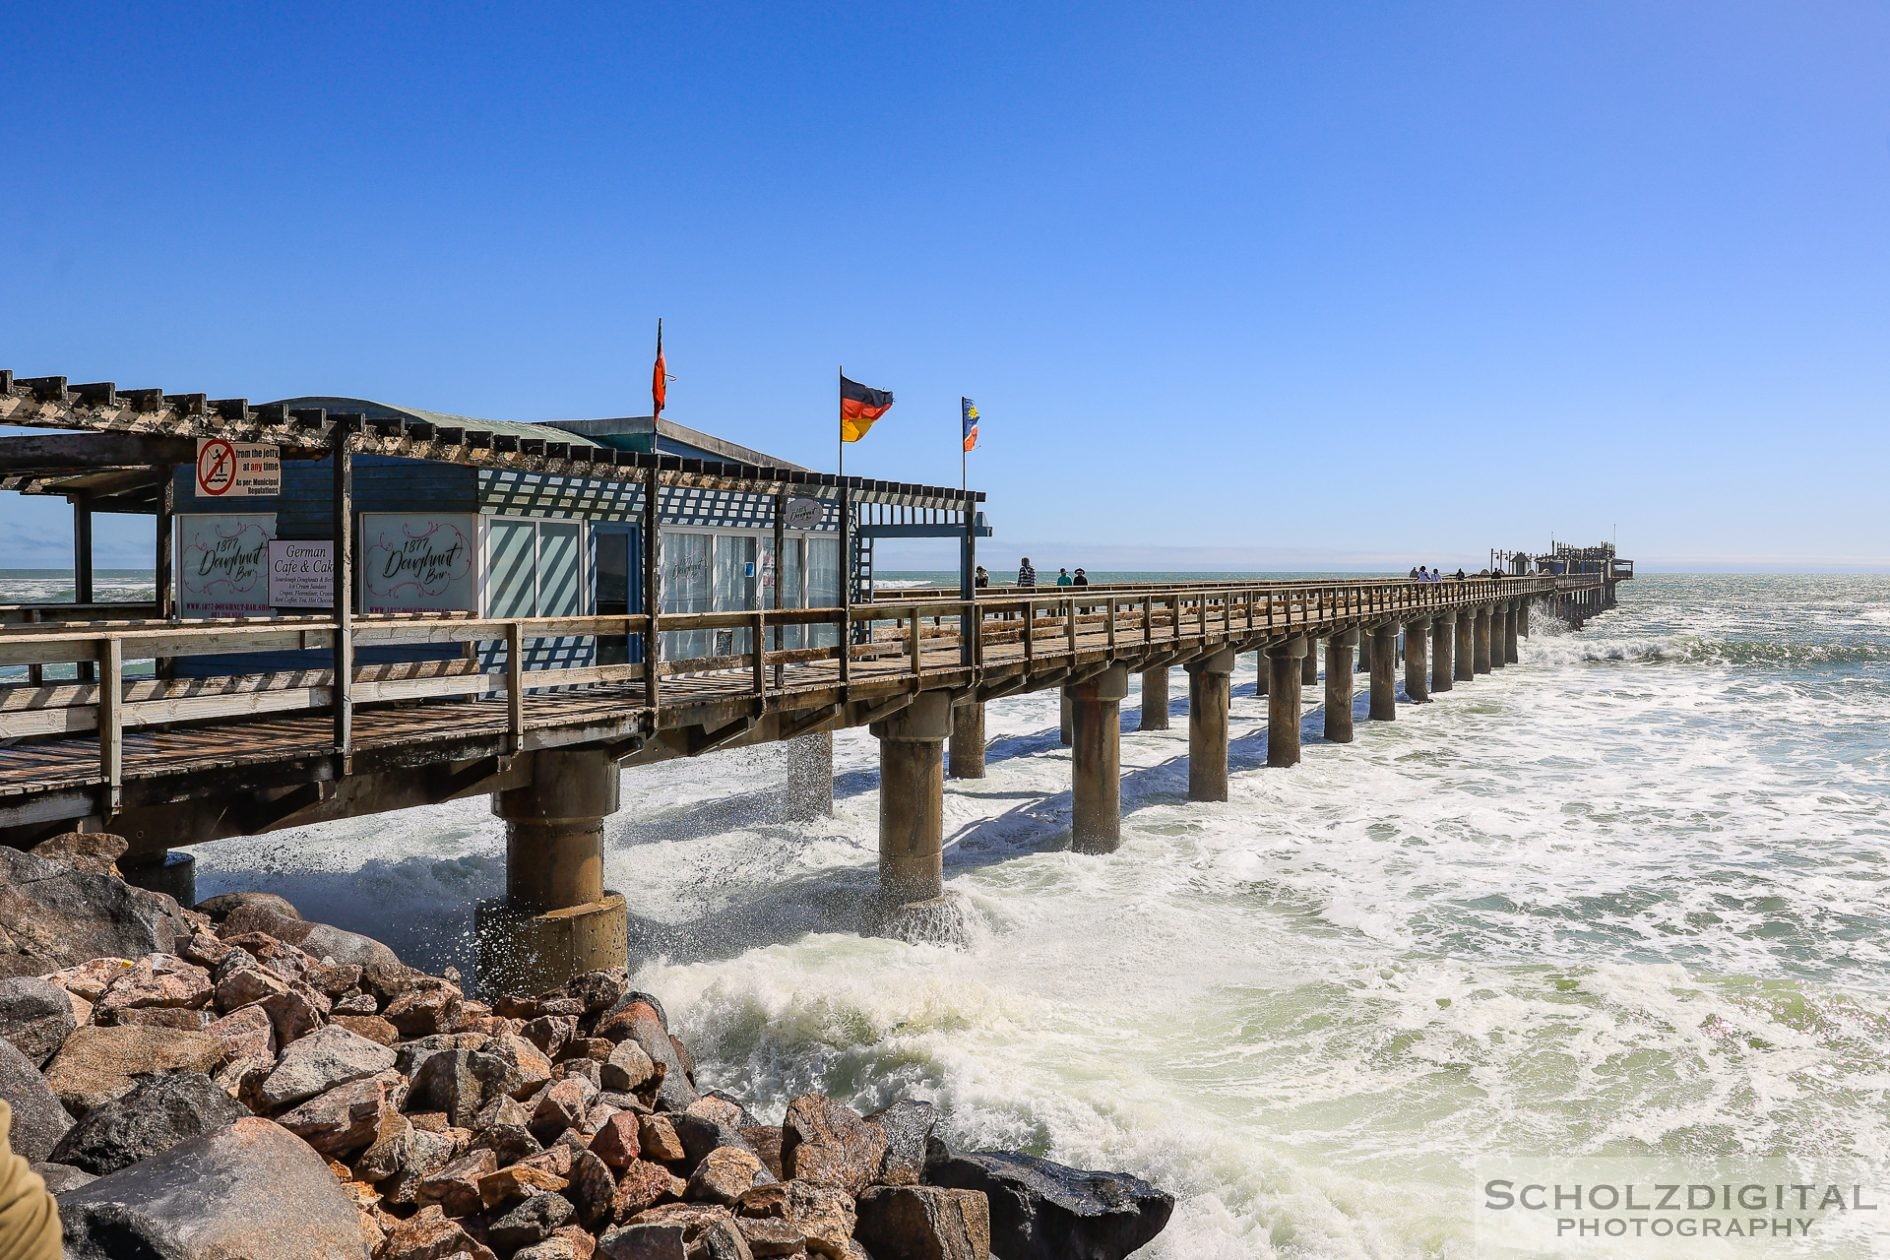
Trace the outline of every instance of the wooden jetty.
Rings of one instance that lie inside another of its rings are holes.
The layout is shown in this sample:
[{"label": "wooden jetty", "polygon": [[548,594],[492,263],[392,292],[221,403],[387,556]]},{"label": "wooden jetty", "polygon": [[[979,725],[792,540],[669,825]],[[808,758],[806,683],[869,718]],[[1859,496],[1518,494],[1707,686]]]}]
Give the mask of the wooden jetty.
[{"label": "wooden jetty", "polygon": [[[940,488],[463,431],[449,425],[232,402],[0,374],[0,422],[78,431],[0,439],[0,488],[70,497],[80,518],[105,495],[130,494],[156,514],[159,596],[150,606],[97,603],[82,579],[79,604],[0,608],[0,709],[0,842],[26,844],[62,829],[106,830],[125,836],[148,864],[191,844],[485,794],[508,825],[508,896],[479,911],[492,969],[531,983],[625,960],[626,903],[602,881],[602,820],[617,809],[620,768],[738,746],[794,740],[789,796],[802,813],[832,809],[831,731],[867,725],[881,744],[881,930],[906,937],[950,935],[957,911],[942,888],[942,799],[947,743],[954,777],[983,775],[983,705],[996,698],[1055,687],[1068,699],[1074,755],[1074,848],[1100,854],[1120,844],[1118,706],[1141,674],[1144,728],[1166,726],[1170,670],[1188,674],[1189,797],[1227,800],[1229,681],[1239,653],[1261,653],[1268,708],[1268,766],[1299,761],[1302,696],[1324,644],[1325,738],[1353,739],[1354,649],[1364,664],[1371,721],[1395,720],[1401,664],[1405,701],[1418,703],[1516,660],[1534,607],[1577,621],[1610,607],[1632,564],[1569,562],[1559,570],[1428,582],[1394,579],[1259,581],[972,591],[978,494]],[[355,577],[352,465],[362,455],[640,488],[640,612],[541,616],[362,612]],[[738,492],[770,507],[777,541],[793,495],[830,505],[842,548],[868,504],[941,522],[964,538],[961,590],[845,599],[825,607],[770,606],[707,612],[666,612],[660,558],[672,494]],[[178,617],[170,587],[167,506],[179,468],[213,438],[274,445],[284,458],[326,462],[333,491],[333,607],[315,614],[220,618]],[[576,642],[586,651],[546,656],[539,645]],[[256,670],[274,655],[295,667]],[[677,642],[712,648],[676,655]]]}]

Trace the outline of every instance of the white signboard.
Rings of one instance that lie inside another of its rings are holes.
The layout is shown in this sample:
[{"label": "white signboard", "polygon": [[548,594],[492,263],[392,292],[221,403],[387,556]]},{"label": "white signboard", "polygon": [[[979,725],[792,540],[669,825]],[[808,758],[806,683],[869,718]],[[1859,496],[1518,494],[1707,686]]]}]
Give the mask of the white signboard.
[{"label": "white signboard", "polygon": [[362,612],[430,611],[478,611],[478,519],[476,514],[372,513],[361,516],[361,560]]},{"label": "white signboard", "polygon": [[329,609],[333,607],[333,586],[334,542],[325,540],[277,540],[269,543],[269,603],[275,608],[298,609]]},{"label": "white signboard", "polygon": [[271,613],[268,567],[269,547],[277,532],[274,513],[224,514],[179,514],[175,519],[177,612],[182,617],[266,616]]},{"label": "white signboard", "polygon": [[275,496],[281,494],[281,469],[279,448],[274,445],[232,442],[222,438],[198,439],[196,466],[196,493],[204,498]]},{"label": "white signboard", "polygon": [[801,530],[809,530],[819,528],[825,511],[822,502],[816,499],[804,497],[793,497],[788,500],[783,519],[786,528]]}]

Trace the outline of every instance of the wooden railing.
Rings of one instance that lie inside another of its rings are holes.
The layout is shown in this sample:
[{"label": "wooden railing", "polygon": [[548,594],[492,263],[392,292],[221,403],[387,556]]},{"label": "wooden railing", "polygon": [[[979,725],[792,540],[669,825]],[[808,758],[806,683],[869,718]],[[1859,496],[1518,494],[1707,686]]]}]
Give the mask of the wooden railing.
[{"label": "wooden railing", "polygon": [[[0,687],[0,744],[97,733],[99,780],[117,804],[126,731],[173,724],[390,703],[505,696],[508,740],[514,750],[525,747],[528,693],[626,685],[625,709],[654,711],[666,703],[664,679],[717,674],[740,684],[728,692],[763,702],[788,690],[841,686],[863,676],[916,689],[929,679],[951,686],[995,664],[1030,670],[1060,661],[1149,658],[1154,648],[1196,648],[1301,632],[1318,634],[1362,621],[1407,620],[1511,597],[1541,596],[1599,585],[1598,575],[1570,578],[1534,577],[1437,582],[1318,580],[1225,585],[1072,587],[1022,594],[984,592],[974,601],[927,595],[840,608],[495,619],[462,615],[359,615],[351,620],[349,638],[355,649],[452,644],[475,646],[460,658],[357,665],[338,684],[333,667],[187,678],[127,677],[132,662],[279,652],[325,653],[332,660],[338,622],[324,617],[22,625],[0,630],[0,668],[27,668],[29,679]],[[642,661],[526,669],[528,644],[573,637],[637,642]],[[747,630],[748,642],[741,651],[668,660],[661,645],[671,632]],[[782,629],[830,626],[829,644],[785,648]],[[94,664],[99,681],[45,682],[47,667]],[[693,693],[672,702],[683,706],[701,698]]]}]

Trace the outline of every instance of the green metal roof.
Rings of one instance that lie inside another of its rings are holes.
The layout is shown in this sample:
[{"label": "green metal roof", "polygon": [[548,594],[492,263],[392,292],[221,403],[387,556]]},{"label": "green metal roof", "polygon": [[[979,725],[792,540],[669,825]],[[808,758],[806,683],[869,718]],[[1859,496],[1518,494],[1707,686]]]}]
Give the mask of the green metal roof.
[{"label": "green metal roof", "polygon": [[[278,405],[293,408],[319,408],[338,413],[360,413],[370,417],[399,418],[474,431],[507,435],[524,439],[545,439],[552,425],[542,423],[485,419],[382,403],[370,400],[332,396],[303,396],[279,401]],[[559,428],[553,440],[566,441],[575,446],[603,447],[601,443],[581,434]]]}]

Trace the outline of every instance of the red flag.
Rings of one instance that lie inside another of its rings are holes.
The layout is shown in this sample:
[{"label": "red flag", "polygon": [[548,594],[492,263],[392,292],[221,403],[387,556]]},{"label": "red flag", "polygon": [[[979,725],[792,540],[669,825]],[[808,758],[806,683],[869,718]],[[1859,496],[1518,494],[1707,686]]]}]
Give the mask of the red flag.
[{"label": "red flag", "polygon": [[659,319],[657,347],[652,379],[653,417],[659,418],[666,402],[666,390],[667,378],[662,339],[662,323]]}]

